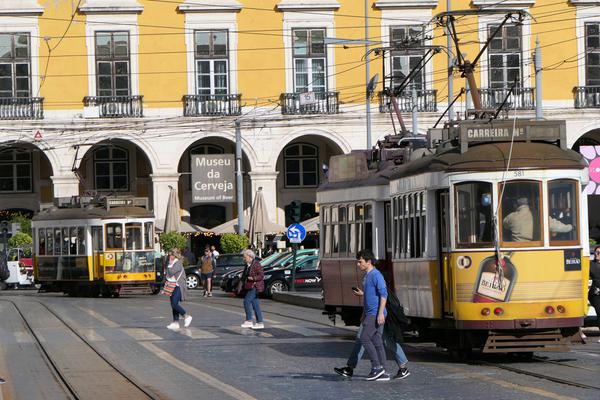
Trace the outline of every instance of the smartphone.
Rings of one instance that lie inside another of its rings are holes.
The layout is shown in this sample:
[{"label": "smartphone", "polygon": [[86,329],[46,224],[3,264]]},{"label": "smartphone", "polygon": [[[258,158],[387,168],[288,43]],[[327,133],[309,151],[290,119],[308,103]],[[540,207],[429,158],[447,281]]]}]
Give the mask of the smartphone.
[{"label": "smartphone", "polygon": [[360,290],[356,287],[352,287],[351,289],[355,292],[358,292]]}]

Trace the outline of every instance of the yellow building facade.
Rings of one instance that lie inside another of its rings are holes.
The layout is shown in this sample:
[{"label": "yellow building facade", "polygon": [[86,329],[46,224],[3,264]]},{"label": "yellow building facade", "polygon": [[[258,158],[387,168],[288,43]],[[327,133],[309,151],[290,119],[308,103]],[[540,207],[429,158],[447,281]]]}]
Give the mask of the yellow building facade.
[{"label": "yellow building facade", "polygon": [[[178,189],[184,221],[209,228],[236,217],[235,202],[196,202],[192,196],[191,160],[194,155],[235,153],[235,122],[239,121],[242,138],[245,208],[249,207],[257,190],[262,187],[272,221],[286,225],[284,207],[296,198],[303,202],[303,219],[316,215],[315,188],[324,181],[328,157],[367,147],[366,82],[369,77],[380,74],[370,105],[371,144],[393,132],[386,89],[397,87],[425,53],[423,45],[442,47],[397,97],[408,127],[415,116],[416,133],[425,134],[455,97],[452,118],[463,118],[471,103],[465,95],[458,96],[466,81],[456,69],[448,75],[448,53],[457,58],[456,43],[448,50],[446,32],[433,16],[448,10],[473,10],[472,15],[456,15],[454,22],[461,54],[472,60],[483,50],[474,73],[484,108],[494,109],[506,99],[506,110],[532,118],[539,103],[544,117],[566,119],[570,147],[600,142],[598,114],[600,103],[600,9],[596,1],[484,0],[210,0],[3,0],[0,7],[0,210],[34,212],[54,198],[106,193],[148,196],[159,221],[164,218],[170,186]],[[510,19],[487,47],[487,40],[509,9],[524,10],[527,17]],[[534,55],[537,39],[541,50],[542,99],[537,99]],[[366,39],[368,35],[370,75],[366,76]]]}]

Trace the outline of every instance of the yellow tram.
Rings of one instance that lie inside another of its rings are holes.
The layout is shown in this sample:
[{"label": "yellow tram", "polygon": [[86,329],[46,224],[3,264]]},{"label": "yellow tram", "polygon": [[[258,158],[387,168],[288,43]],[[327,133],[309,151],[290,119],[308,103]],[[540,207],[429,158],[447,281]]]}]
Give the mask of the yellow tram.
[{"label": "yellow tram", "polygon": [[[419,335],[451,350],[462,352],[478,349],[484,352],[525,352],[567,349],[570,341],[578,337],[586,312],[589,249],[587,226],[587,201],[581,194],[587,182],[586,164],[579,154],[565,147],[565,124],[561,121],[465,121],[450,124],[437,138],[430,134],[431,153],[407,158],[399,165],[372,159],[369,165],[379,165],[378,169],[347,180],[323,185],[318,195],[322,212],[322,266],[325,307],[332,314],[339,313],[348,321],[356,322],[360,307],[350,287],[360,285],[361,277],[351,257],[359,243],[374,250],[389,285],[393,287]],[[366,242],[356,215],[356,198],[362,193],[361,204],[373,208],[371,220],[379,222]]]},{"label": "yellow tram", "polygon": [[32,227],[34,238],[34,273],[36,282],[40,283],[42,291],[64,292],[72,296],[82,295],[93,296],[101,295],[106,297],[134,293],[149,293],[154,291],[156,279],[154,240],[154,215],[148,208],[146,198],[119,197],[107,197],[102,199],[82,198],[72,198],[69,204],[51,207],[42,211],[32,218]]}]

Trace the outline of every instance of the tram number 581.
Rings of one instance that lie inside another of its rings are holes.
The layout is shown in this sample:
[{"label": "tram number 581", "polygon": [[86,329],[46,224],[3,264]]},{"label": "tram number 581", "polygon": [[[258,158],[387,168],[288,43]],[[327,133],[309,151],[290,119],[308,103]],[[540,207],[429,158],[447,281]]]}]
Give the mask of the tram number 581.
[{"label": "tram number 581", "polygon": [[513,172],[513,177],[517,178],[518,177],[523,177],[525,176],[525,172],[522,170],[516,170],[514,171]]}]

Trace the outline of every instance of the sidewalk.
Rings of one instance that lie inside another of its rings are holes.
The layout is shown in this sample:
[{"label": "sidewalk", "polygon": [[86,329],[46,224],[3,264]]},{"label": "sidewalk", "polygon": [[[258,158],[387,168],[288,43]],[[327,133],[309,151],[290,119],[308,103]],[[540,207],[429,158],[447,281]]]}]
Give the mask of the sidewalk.
[{"label": "sidewalk", "polygon": [[318,309],[323,310],[323,303],[322,296],[321,292],[277,292],[273,294],[273,300],[279,302],[296,305],[304,307]]}]

